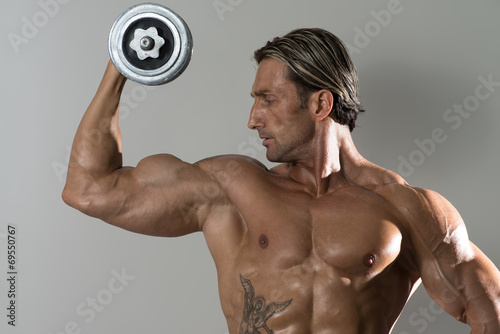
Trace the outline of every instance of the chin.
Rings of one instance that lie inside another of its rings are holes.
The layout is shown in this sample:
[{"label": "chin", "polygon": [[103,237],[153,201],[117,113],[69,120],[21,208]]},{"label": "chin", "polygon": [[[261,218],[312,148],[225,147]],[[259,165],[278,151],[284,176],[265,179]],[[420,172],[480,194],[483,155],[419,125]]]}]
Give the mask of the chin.
[{"label": "chin", "polygon": [[280,159],[270,152],[270,151],[268,148],[266,155],[267,160],[271,162],[281,162]]},{"label": "chin", "polygon": [[266,155],[267,160],[274,163],[285,163],[290,161],[282,154],[278,154],[271,152],[268,148]]},{"label": "chin", "polygon": [[285,162],[280,159],[277,159],[268,157],[267,159],[269,162],[276,163],[282,163]]}]

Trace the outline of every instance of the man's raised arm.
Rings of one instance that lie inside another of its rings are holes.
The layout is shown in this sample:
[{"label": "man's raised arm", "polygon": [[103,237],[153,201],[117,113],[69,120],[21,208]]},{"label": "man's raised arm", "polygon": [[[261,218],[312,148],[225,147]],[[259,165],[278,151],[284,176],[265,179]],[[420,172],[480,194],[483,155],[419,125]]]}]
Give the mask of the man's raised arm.
[{"label": "man's raised arm", "polygon": [[[66,184],[62,196],[66,203],[88,215],[99,218],[113,225],[138,233],[161,236],[178,236],[201,230],[213,207],[224,202],[226,198],[223,190],[217,182],[205,172],[203,163],[197,164],[188,164],[171,155],[163,154],[145,158],[134,168],[122,166],[122,147],[121,136],[118,124],[118,109],[120,97],[126,80],[110,61],[97,92],[81,121],[74,139],[69,164]],[[199,196],[208,186],[212,191],[210,197]]]}]

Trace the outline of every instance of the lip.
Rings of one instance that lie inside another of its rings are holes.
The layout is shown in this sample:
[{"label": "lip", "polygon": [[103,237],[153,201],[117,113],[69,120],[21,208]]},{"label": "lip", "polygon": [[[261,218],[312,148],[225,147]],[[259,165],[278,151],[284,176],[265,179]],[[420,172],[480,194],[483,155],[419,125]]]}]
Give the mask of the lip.
[{"label": "lip", "polygon": [[270,141],[274,139],[271,138],[263,137],[260,138],[263,139],[262,144],[263,146],[267,146],[265,145],[269,144]]},{"label": "lip", "polygon": [[262,145],[264,145],[264,146],[269,143],[272,139],[270,138],[264,138],[263,143],[262,141]]}]

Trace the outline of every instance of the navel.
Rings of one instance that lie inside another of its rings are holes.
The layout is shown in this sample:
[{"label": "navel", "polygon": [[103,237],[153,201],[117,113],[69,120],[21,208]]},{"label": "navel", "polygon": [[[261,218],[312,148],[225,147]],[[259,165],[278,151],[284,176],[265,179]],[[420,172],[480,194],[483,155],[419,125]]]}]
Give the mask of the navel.
[{"label": "navel", "polygon": [[264,234],[262,234],[259,238],[259,244],[262,249],[264,249],[268,247],[269,243],[269,241],[266,235]]},{"label": "navel", "polygon": [[365,266],[369,267],[373,267],[375,265],[376,259],[375,255],[370,253],[369,253],[364,256],[362,261]]}]

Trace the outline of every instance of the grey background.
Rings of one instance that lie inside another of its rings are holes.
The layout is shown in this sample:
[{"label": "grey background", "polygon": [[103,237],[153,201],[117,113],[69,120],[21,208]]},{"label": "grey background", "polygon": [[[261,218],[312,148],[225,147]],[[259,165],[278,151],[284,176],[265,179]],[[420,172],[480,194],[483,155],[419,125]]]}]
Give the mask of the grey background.
[{"label": "grey background", "polygon": [[[189,162],[224,153],[244,153],[265,161],[264,151],[251,143],[256,134],[245,127],[252,101],[249,94],[255,71],[251,56],[254,50],[273,37],[298,27],[321,27],[332,31],[349,44],[360,79],[362,102],[367,110],[353,136],[360,152],[371,161],[397,172],[400,168],[400,158],[417,157],[415,140],[429,139],[434,128],[441,128],[448,137],[406,178],[411,184],[439,191],[457,207],[467,224],[470,237],[496,264],[500,266],[499,225],[497,216],[500,160],[498,152],[500,91],[499,87],[456,129],[442,118],[448,109],[474,95],[480,76],[500,82],[500,46],[498,42],[500,3],[494,0],[458,1],[402,0],[387,25],[378,23],[373,14],[387,9],[391,1],[328,1],[173,0],[160,2],[178,12],[188,22],[194,37],[195,49],[191,64],[183,75],[171,84],[150,90],[128,81],[124,92],[129,98],[121,120],[125,164],[134,165],[144,156],[162,152],[171,153]],[[136,1],[72,0],[44,12],[42,4],[34,0],[3,1],[0,8],[1,88],[0,150],[2,157],[0,172],[0,244],[1,250],[0,301],[2,333],[70,333],[73,321],[82,333],[227,333],[226,324],[219,305],[215,269],[201,233],[169,240],[132,234],[83,215],[63,204],[60,198],[70,146],[79,121],[94,94],[107,62],[107,34],[117,16]],[[435,308],[421,287],[407,305],[393,332],[397,334],[422,333],[468,333],[468,328]],[[18,327],[6,326],[5,234],[7,224],[17,224],[19,254]],[[107,303],[91,320],[77,312],[79,305],[97,297]],[[119,293],[111,293],[108,284],[113,278],[113,270],[133,276]],[[40,26],[26,38],[26,22],[36,22]],[[359,31],[370,29],[369,43],[360,40]],[[16,48],[11,41],[13,34],[26,39]],[[221,3],[226,5],[224,13],[216,9]]]}]

